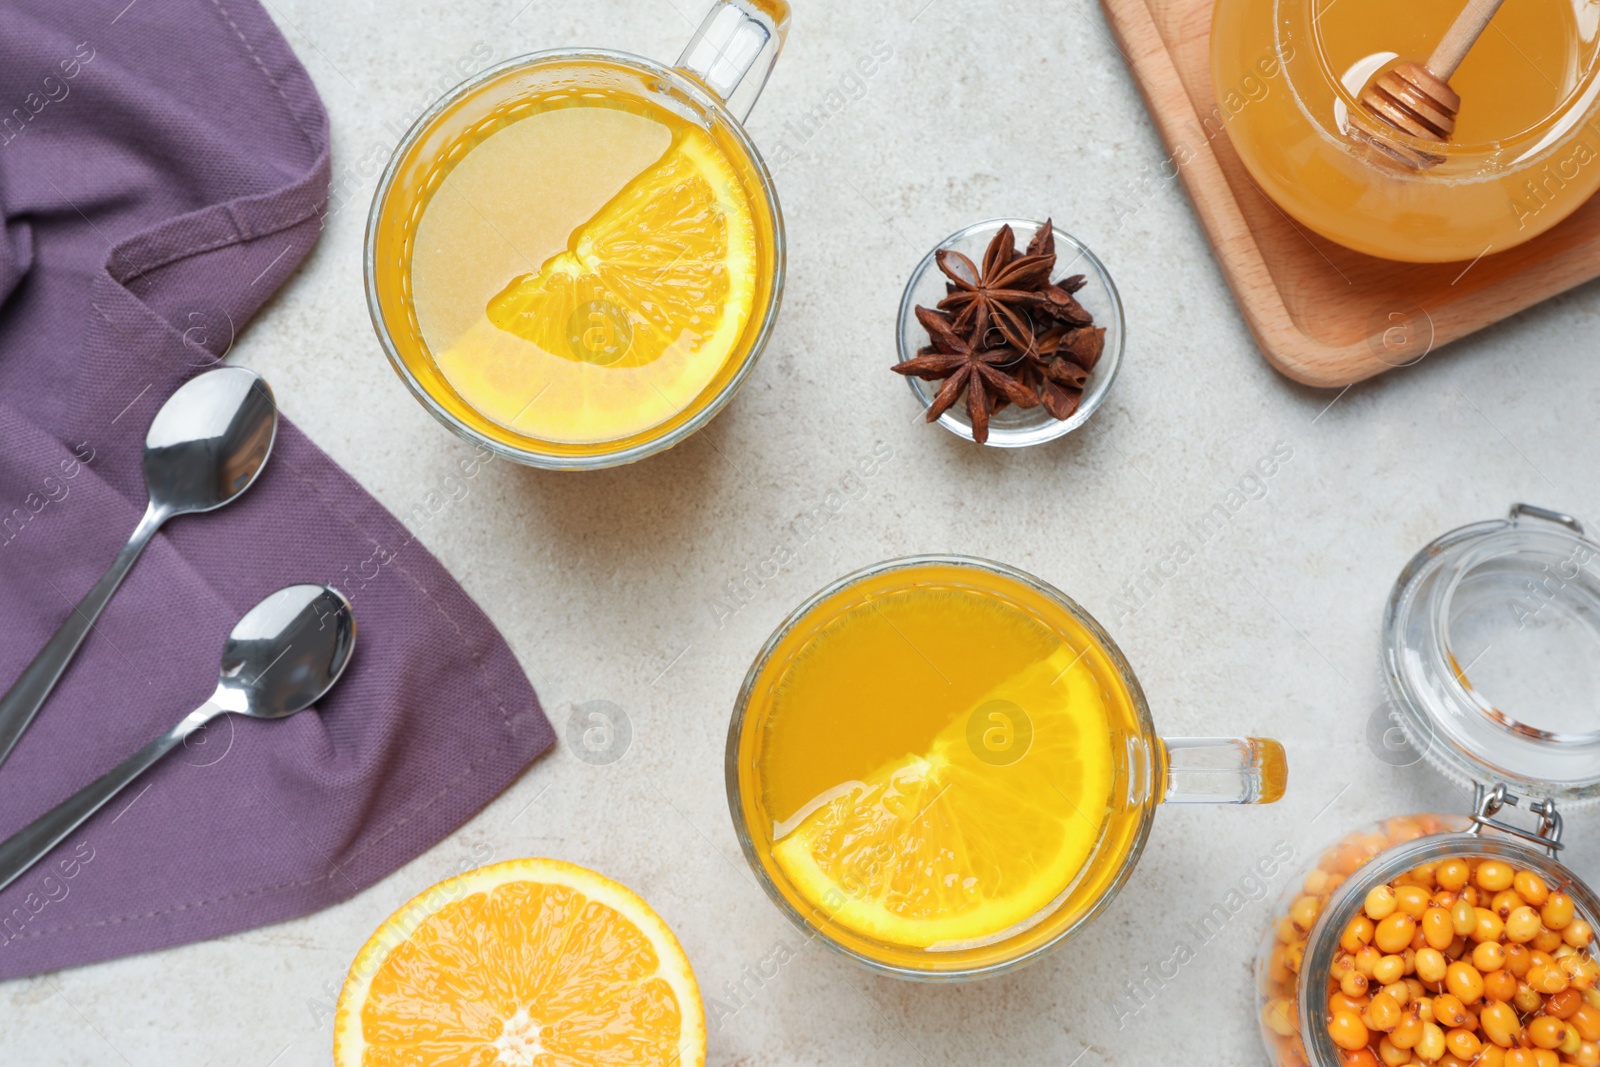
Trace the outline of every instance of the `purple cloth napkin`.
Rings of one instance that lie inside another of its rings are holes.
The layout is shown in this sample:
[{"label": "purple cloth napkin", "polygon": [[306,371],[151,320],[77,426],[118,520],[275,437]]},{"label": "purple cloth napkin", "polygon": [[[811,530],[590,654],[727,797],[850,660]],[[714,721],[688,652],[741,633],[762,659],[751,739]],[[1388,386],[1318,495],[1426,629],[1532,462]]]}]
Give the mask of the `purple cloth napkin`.
[{"label": "purple cloth napkin", "polygon": [[[243,498],[215,514],[174,519],[148,549],[0,774],[0,835],[9,835],[175,722],[214,689],[222,641],[237,617],[269,592],[291,582],[328,581],[352,597],[359,629],[347,675],[319,707],[279,723],[224,718],[124,793],[0,896],[0,979],[183,943],[300,915],[355,894],[452,832],[513,780],[554,738],[522,670],[486,617],[406,530],[285,419],[264,475]],[[8,686],[111,560],[145,507],[140,445],[151,417],[181,381],[216,362],[241,326],[295,270],[318,236],[329,185],[328,121],[309,78],[255,0],[172,0],[98,3],[0,2],[0,572],[0,686]],[[470,481],[486,458],[463,458],[460,480]]]}]

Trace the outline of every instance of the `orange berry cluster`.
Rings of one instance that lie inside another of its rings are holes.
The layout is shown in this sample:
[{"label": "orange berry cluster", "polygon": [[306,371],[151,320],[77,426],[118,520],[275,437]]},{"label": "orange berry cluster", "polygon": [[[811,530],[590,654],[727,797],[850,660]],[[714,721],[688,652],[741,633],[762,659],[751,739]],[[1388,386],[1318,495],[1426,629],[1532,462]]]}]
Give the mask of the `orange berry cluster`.
[{"label": "orange berry cluster", "polygon": [[[1590,952],[1596,934],[1589,921],[1577,915],[1572,897],[1534,873],[1498,859],[1461,857],[1423,865],[1367,892],[1361,911],[1345,926],[1327,979],[1325,1019],[1329,1035],[1348,1067],[1399,1067],[1410,1064],[1469,1067],[1600,1067],[1600,965]],[[1265,972],[1268,999],[1261,1016],[1285,1066],[1308,1062],[1298,1031],[1297,985],[1308,933],[1333,891],[1370,857],[1395,844],[1441,829],[1436,818],[1390,819],[1383,832],[1353,835],[1327,854],[1277,927],[1277,940]]]}]

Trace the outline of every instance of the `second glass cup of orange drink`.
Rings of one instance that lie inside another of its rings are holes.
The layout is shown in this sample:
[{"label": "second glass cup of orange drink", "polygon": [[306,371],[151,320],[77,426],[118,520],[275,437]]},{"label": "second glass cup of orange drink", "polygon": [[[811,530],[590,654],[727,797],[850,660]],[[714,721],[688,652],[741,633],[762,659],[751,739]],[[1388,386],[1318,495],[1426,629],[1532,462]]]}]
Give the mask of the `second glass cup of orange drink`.
[{"label": "second glass cup of orange drink", "polygon": [[739,694],[727,741],[726,776],[732,816],[748,861],[774,901],[801,929],[872,970],[907,978],[951,979],[998,973],[1027,962],[1065,939],[1105,907],[1132,872],[1160,803],[1271,803],[1287,784],[1284,751],[1276,741],[1253,738],[1160,738],[1139,684],[1113,640],[1089,614],[1065,595],[1019,570],[979,559],[929,556],[883,563],[838,580],[792,613],[762,649]]},{"label": "second glass cup of orange drink", "polygon": [[617,51],[550,51],[517,58],[467,81],[426,111],[401,142],[379,184],[368,225],[365,266],[369,310],[389,360],[417,398],[455,433],[516,461],[547,468],[586,469],[626,463],[673,445],[709,421],[730,399],[764,348],[779,304],[784,267],[783,224],[769,172],[741,126],[780,50],[789,14],[784,0],[719,0],[673,67]]}]

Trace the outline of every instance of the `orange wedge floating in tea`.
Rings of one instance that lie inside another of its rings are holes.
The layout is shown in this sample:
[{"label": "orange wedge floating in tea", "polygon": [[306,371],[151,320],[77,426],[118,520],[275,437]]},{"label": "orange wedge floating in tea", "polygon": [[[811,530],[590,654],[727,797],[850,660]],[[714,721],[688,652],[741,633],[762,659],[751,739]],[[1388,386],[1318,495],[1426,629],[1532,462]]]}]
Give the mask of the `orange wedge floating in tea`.
[{"label": "orange wedge floating in tea", "polygon": [[485,320],[435,357],[463,397],[489,417],[531,437],[566,442],[614,440],[659,424],[691,405],[738,349],[753,311],[760,272],[752,205],[728,158],[703,131],[691,129],[679,135],[659,161],[639,175],[571,236],[568,248],[547,260],[537,272],[516,278],[488,304]]},{"label": "orange wedge floating in tea", "polygon": [[988,759],[970,739],[969,715],[961,715],[937,736],[928,751],[886,764],[862,781],[848,784],[816,806],[773,846],[773,857],[797,891],[826,917],[862,935],[904,948],[961,947],[997,939],[1042,916],[1069,887],[1091,853],[1104,823],[1111,784],[1107,714],[1098,679],[1080,657],[1065,647],[990,693],[974,710],[998,700],[1028,710],[1033,740],[1014,763]]},{"label": "orange wedge floating in tea", "polygon": [[685,955],[670,930],[642,899],[614,881],[575,865],[550,859],[518,859],[471,871],[433,887],[401,908],[376,931],[355,960],[339,1000],[335,1022],[334,1063],[342,1067],[704,1067],[706,1041],[701,996]]}]

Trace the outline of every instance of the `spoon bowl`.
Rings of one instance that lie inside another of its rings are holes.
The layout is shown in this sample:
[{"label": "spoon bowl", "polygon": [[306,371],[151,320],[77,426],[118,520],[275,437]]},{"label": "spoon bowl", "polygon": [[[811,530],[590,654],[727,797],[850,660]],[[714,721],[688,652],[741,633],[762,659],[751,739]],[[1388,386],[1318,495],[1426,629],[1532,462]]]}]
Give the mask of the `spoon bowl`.
[{"label": "spoon bowl", "polygon": [[343,673],[354,647],[355,623],[350,603],[339,591],[320,585],[296,585],[281,589],[256,605],[238,621],[225,643],[216,703],[240,714],[263,719],[279,718],[298,712],[316,701],[327,692]]},{"label": "spoon bowl", "polygon": [[277,409],[271,389],[258,374],[241,367],[224,367],[197,376],[180,386],[160,409],[147,432],[142,463],[151,507],[161,509],[167,516],[205,512],[225,505],[249,488],[265,464],[275,439]]}]

